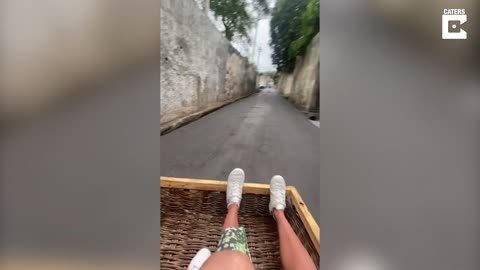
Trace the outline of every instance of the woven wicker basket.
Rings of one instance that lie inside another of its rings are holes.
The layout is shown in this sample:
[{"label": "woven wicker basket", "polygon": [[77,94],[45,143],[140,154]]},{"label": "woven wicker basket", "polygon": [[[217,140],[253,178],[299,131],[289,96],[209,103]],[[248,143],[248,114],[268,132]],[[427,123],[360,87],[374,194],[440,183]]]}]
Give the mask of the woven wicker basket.
[{"label": "woven wicker basket", "polygon": [[[190,261],[199,249],[206,247],[214,251],[220,235],[224,219],[226,215],[225,199],[226,181],[201,180],[197,179],[183,179],[167,177],[161,177],[160,182],[161,201],[160,206],[161,212],[160,235],[160,266],[161,270],[180,269],[186,269]],[[276,225],[268,210],[269,196],[269,185],[245,183],[242,203],[239,213],[239,223],[246,228],[249,247],[253,263],[256,269],[282,269],[280,259],[278,236]],[[288,186],[287,191],[287,206],[285,210],[287,219],[311,256],[318,268],[319,264],[320,230],[297,191],[294,187]]]}]

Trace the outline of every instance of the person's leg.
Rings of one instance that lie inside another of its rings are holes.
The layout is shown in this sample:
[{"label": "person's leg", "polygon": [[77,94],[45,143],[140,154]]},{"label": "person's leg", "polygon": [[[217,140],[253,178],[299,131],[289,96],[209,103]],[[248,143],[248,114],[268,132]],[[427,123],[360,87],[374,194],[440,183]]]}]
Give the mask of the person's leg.
[{"label": "person's leg", "polygon": [[303,270],[312,270],[316,269],[312,259],[298,238],[296,234],[293,230],[285,216],[283,210],[274,210],[273,214],[277,221],[277,226],[279,235],[280,243],[280,248],[281,258],[282,264],[285,270],[292,270],[296,269]]},{"label": "person's leg", "polygon": [[228,207],[228,212],[226,218],[225,217],[223,228],[224,230],[228,228],[239,228],[238,219],[238,213],[239,205],[237,204],[230,204]]},{"label": "person's leg", "polygon": [[225,269],[232,270],[255,270],[255,269],[249,258],[244,254],[238,251],[225,250],[225,251],[216,252],[212,255],[209,258],[203,265],[200,269],[203,270],[227,270]]},{"label": "person's leg", "polygon": [[201,270],[222,270],[226,269],[237,270],[254,270],[253,264],[251,263],[247,246],[245,233],[244,229],[239,226],[238,219],[238,212],[241,201],[243,184],[245,178],[244,173],[241,169],[234,169],[230,174],[228,178],[227,189],[227,204],[228,212],[223,224],[223,233],[219,241],[217,252],[210,256],[206,262],[202,266]]},{"label": "person's leg", "polygon": [[[204,270],[221,270],[225,269],[240,270],[254,270],[253,266],[248,257],[244,254],[238,251],[227,250],[223,250],[213,254],[204,262],[201,269]],[[226,217],[224,221],[223,229],[225,233],[221,236],[220,245],[226,243],[225,236],[230,237],[230,234],[226,231],[229,230],[236,229],[240,230],[238,222],[238,213],[239,205],[235,203],[228,205],[228,212]]]},{"label": "person's leg", "polygon": [[306,250],[289,223],[284,214],[284,210],[286,205],[285,200],[285,192],[286,186],[283,177],[277,175],[272,178],[270,185],[270,203],[269,208],[277,223],[280,245],[280,255],[283,267],[286,270],[315,270],[316,268],[312,259]]}]

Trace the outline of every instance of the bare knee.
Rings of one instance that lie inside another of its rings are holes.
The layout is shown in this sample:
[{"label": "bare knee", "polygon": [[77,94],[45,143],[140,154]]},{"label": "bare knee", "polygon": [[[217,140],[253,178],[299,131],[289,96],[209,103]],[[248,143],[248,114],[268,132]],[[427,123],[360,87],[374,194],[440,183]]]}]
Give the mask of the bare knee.
[{"label": "bare knee", "polygon": [[204,264],[201,269],[204,270],[222,270],[226,269],[237,270],[254,270],[253,264],[251,263],[249,258],[244,254],[238,251],[220,251],[222,252],[217,252],[212,255]]}]

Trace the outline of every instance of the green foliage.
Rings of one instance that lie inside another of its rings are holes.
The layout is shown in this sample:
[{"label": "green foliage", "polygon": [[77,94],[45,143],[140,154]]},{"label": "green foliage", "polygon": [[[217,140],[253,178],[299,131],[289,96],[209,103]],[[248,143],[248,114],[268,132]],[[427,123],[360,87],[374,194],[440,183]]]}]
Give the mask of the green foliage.
[{"label": "green foliage", "polygon": [[253,0],[252,3],[254,10],[259,13],[258,14],[259,16],[266,15],[270,13],[270,10],[268,4],[268,0]]},{"label": "green foliage", "polygon": [[237,0],[211,0],[210,7],[214,14],[216,18],[220,18],[225,28],[225,34],[228,40],[232,40],[233,36],[236,34],[243,36],[247,36],[247,34],[252,22],[250,17],[246,10],[247,1]]},{"label": "green foliage", "polygon": [[304,14],[302,20],[302,36],[298,39],[294,41],[290,44],[290,52],[289,50],[290,57],[295,57],[299,55],[304,55],[307,48],[311,41],[319,31],[319,24],[320,0],[310,0],[307,6],[306,12]]},{"label": "green foliage", "polygon": [[[237,35],[248,38],[248,31],[252,25],[253,21],[251,17],[247,11],[247,6],[250,4],[245,0],[210,0],[210,8],[213,12],[216,18],[221,20],[225,28],[225,35],[227,39],[231,41],[234,36]],[[260,14],[264,14],[269,12],[267,0],[254,0],[252,3],[253,8]]]},{"label": "green foliage", "polygon": [[272,77],[275,85],[277,85],[279,81],[279,78],[280,76],[278,72],[275,72]]},{"label": "green foliage", "polygon": [[277,71],[291,72],[294,68],[296,55],[290,53],[290,45],[296,40],[302,37],[302,32],[300,31],[302,28],[304,14],[307,8],[308,0],[278,0],[276,5],[273,11],[271,23],[271,43],[273,51],[272,57],[272,61],[277,67]]}]

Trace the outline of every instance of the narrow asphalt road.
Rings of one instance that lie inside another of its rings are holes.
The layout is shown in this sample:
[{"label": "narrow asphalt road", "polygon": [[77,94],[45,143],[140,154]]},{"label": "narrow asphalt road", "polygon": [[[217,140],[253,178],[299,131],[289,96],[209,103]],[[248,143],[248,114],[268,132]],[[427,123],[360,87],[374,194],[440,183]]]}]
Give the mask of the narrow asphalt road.
[{"label": "narrow asphalt road", "polygon": [[286,179],[287,185],[293,185],[298,189],[314,217],[318,222],[318,208],[319,170],[318,166],[319,152],[319,128],[313,125],[305,116],[273,89],[264,89],[263,91],[234,103],[161,137],[160,145],[161,153],[161,175],[166,176],[222,180],[227,178],[229,173],[233,168],[240,167],[246,172],[246,182],[263,183],[268,183],[273,175],[277,174],[281,175]]}]

